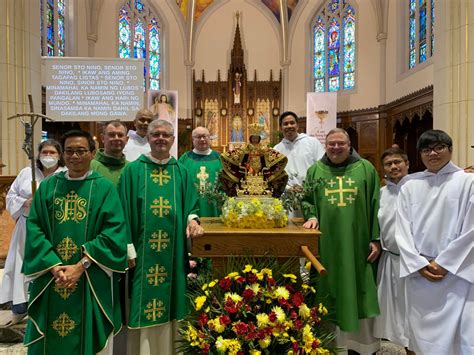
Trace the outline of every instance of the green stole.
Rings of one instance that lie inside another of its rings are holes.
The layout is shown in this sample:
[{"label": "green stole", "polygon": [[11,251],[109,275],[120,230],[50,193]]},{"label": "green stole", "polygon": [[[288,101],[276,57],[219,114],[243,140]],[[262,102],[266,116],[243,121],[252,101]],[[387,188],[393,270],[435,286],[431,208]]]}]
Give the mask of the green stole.
[{"label": "green stole", "polygon": [[328,269],[328,275],[318,279],[318,294],[324,298],[325,305],[335,311],[335,322],[344,331],[357,331],[359,326],[359,319],[373,317],[379,314],[375,278],[377,265],[367,262],[370,241],[379,239],[379,232],[377,215],[379,200],[379,177],[374,167],[367,160],[361,159],[356,162],[342,167],[331,167],[318,160],[308,171],[305,181],[319,181],[316,190],[304,199],[303,206],[304,215],[306,219],[314,216],[318,218],[322,234],[319,244],[319,251],[322,264]]},{"label": "green stole", "polygon": [[156,164],[143,154],[139,159],[127,165],[123,172],[119,185],[119,190],[125,212],[125,216],[131,232],[132,239],[137,255],[132,283],[129,324],[129,328],[140,328],[154,326],[168,322],[174,319],[182,319],[187,312],[186,288],[187,258],[185,229],[188,215],[197,212],[196,203],[196,190],[186,169],[173,158],[166,164]]},{"label": "green stole", "polygon": [[[111,183],[97,173],[93,173],[84,180],[69,181],[61,173],[44,181],[35,195],[27,226],[27,238],[23,271],[27,276],[36,277],[30,286],[29,322],[25,336],[25,344],[29,346],[29,354],[93,354],[103,350],[112,331],[118,332],[121,326],[120,305],[118,300],[117,275],[109,276],[99,265],[112,271],[124,272],[126,265],[126,231],[122,211],[117,211],[116,206],[120,203],[117,192]],[[57,287],[49,269],[57,264],[70,265],[78,263],[84,253],[89,255],[94,262],[83,274],[74,288],[68,289]]]},{"label": "green stole", "polygon": [[[208,185],[214,185],[217,181],[219,173],[222,169],[222,165],[219,154],[212,150],[209,155],[203,155],[197,154],[192,151],[187,152],[179,158],[179,162],[185,166],[194,179],[195,186],[200,190],[204,189]],[[198,197],[199,215],[201,217],[218,217],[221,213],[220,209],[215,205],[201,196]]]}]

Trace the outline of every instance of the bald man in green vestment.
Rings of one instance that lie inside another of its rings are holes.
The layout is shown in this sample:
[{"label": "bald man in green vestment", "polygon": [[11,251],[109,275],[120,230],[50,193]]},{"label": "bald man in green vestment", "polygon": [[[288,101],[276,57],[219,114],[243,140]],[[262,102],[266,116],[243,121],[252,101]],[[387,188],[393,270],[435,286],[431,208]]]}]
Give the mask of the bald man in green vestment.
[{"label": "bald man in green vestment", "polygon": [[135,260],[134,276],[131,280],[131,298],[128,327],[129,329],[128,354],[175,354],[175,343],[177,332],[177,321],[183,319],[187,312],[188,302],[186,298],[186,275],[188,270],[187,245],[186,237],[202,236],[203,232],[198,216],[197,191],[194,185],[194,180],[185,167],[179,163],[168,153],[174,141],[174,128],[168,121],[157,119],[149,124],[147,137],[152,151],[148,154],[143,154],[135,161],[127,165],[123,171],[119,183],[119,191],[126,220],[135,252],[128,257]]},{"label": "bald man in green vestment", "polygon": [[330,131],[326,138],[326,154],[308,170],[305,183],[314,187],[303,202],[303,212],[306,220],[304,228],[320,228],[322,233],[319,251],[322,263],[328,270],[327,276],[318,278],[318,293],[323,299],[327,307],[333,310],[334,323],[338,326],[337,332],[336,345],[363,354],[375,353],[380,345],[378,339],[372,337],[373,320],[379,313],[376,286],[374,262],[380,254],[379,231],[377,215],[379,203],[379,177],[373,165],[352,152],[349,136],[345,130],[337,128]]},{"label": "bald man in green vestment", "polygon": [[118,297],[118,273],[123,273],[127,266],[127,232],[122,210],[116,207],[121,204],[115,186],[96,172],[89,170],[95,148],[94,142],[89,133],[81,131],[68,131],[62,140],[64,158],[68,171],[59,173],[44,180],[35,194],[27,223],[27,232],[23,273],[32,280],[29,290],[30,294],[28,313],[29,319],[25,336],[25,343],[28,347],[28,354],[111,354],[112,335],[121,329],[120,303]]}]

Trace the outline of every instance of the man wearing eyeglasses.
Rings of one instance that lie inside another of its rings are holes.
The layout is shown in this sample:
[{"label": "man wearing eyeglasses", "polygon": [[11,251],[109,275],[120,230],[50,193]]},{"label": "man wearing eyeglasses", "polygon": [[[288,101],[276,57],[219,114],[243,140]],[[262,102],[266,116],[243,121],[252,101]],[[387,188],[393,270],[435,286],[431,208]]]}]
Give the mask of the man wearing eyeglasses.
[{"label": "man wearing eyeglasses", "polygon": [[94,158],[91,162],[91,169],[98,172],[109,180],[115,185],[117,185],[121,172],[127,163],[128,163],[123,152],[124,148],[128,141],[127,128],[123,122],[117,120],[113,120],[105,123],[103,127],[103,133],[100,135],[105,148],[98,148]]},{"label": "man wearing eyeglasses", "polygon": [[[193,150],[185,153],[179,158],[179,162],[187,168],[194,180],[194,184],[200,192],[211,189],[217,181],[217,178],[222,168],[222,164],[218,153],[210,148],[210,134],[208,129],[204,127],[196,127],[192,132]],[[216,206],[202,196],[198,196],[200,217],[216,217],[220,215],[220,211]]]},{"label": "man wearing eyeglasses", "polygon": [[[387,339],[394,343],[407,348],[408,344],[408,333],[406,321],[405,294],[405,280],[400,278],[400,252],[395,240],[395,225],[397,198],[401,187],[408,179],[409,164],[407,154],[397,146],[385,150],[380,157],[385,177],[386,185],[380,189],[380,206],[378,214],[382,252],[378,267],[377,283],[378,287],[378,298],[380,309],[380,316],[376,317],[374,325],[374,334],[375,338]],[[413,354],[410,350],[406,349],[408,354]]]},{"label": "man wearing eyeglasses", "polygon": [[451,161],[453,151],[452,140],[446,132],[439,130],[430,130],[421,134],[416,147],[427,170],[414,174],[401,188],[397,203],[397,212],[395,234],[401,257],[400,276],[406,278],[408,322],[410,336],[408,345],[418,354],[474,354],[474,252],[473,248],[474,234],[474,176],[465,172]]},{"label": "man wearing eyeglasses", "polygon": [[149,154],[142,155],[135,161],[125,166],[119,181],[119,190],[126,221],[136,253],[128,258],[136,257],[134,275],[131,281],[131,298],[128,327],[132,329],[129,333],[128,346],[128,354],[173,354],[177,332],[177,321],[182,319],[187,313],[188,301],[186,297],[187,251],[187,238],[202,235],[203,230],[199,223],[197,201],[197,191],[194,185],[194,179],[187,170],[169,154],[175,138],[173,126],[167,121],[158,119],[149,123],[147,135],[151,150]]},{"label": "man wearing eyeglasses", "polygon": [[321,262],[328,269],[328,275],[317,279],[318,292],[328,309],[333,309],[335,313],[331,316],[337,328],[336,346],[364,354],[377,352],[379,345],[379,340],[373,337],[373,318],[379,314],[377,295],[374,262],[380,254],[379,231],[377,216],[379,204],[379,177],[373,165],[352,152],[349,136],[347,132],[340,128],[334,128],[326,136],[326,154],[308,170],[305,181],[306,188],[310,191],[304,200],[302,206],[304,216],[306,221],[302,227],[309,228],[320,228],[322,235],[319,241]]},{"label": "man wearing eyeglasses", "polygon": [[86,353],[112,353],[112,336],[121,328],[120,305],[118,297],[118,278],[116,273],[123,273],[126,268],[126,255],[127,232],[122,209],[116,207],[120,205],[118,193],[112,183],[96,172],[89,170],[95,149],[95,144],[89,133],[81,131],[69,131],[62,138],[64,158],[68,171],[59,173],[44,180],[35,194],[27,224],[27,234],[23,273],[34,281],[30,285],[29,319],[24,341],[31,353],[51,354]]}]

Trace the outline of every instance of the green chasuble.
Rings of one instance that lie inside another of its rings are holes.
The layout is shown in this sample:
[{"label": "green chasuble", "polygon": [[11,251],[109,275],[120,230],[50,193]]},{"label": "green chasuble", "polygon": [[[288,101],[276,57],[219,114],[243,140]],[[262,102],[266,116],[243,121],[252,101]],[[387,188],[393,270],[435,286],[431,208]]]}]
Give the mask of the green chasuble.
[{"label": "green chasuble", "polygon": [[375,276],[375,265],[368,262],[369,248],[369,242],[379,238],[379,234],[377,214],[379,203],[379,177],[371,162],[361,159],[344,167],[331,167],[318,160],[307,172],[306,181],[318,182],[314,191],[303,202],[303,208],[305,219],[316,217],[319,221],[322,234],[319,245],[321,261],[328,271],[327,276],[318,278],[318,294],[322,297],[329,296],[323,300],[327,306],[335,312],[335,322],[343,331],[352,332],[357,331],[359,327],[359,319],[374,317],[379,314]]},{"label": "green chasuble", "polygon": [[91,162],[91,170],[96,171],[100,174],[105,177],[110,181],[116,186],[117,186],[120,175],[123,169],[128,162],[123,154],[121,159],[106,155],[103,148],[101,148],[96,151],[96,154],[94,158]]},{"label": "green chasuble", "polygon": [[[222,164],[218,153],[212,150],[209,155],[203,155],[197,154],[192,151],[188,151],[179,158],[179,162],[185,166],[194,179],[195,186],[199,189],[203,189],[208,184],[216,184],[218,176],[222,168]],[[217,207],[217,206],[211,203],[203,197],[198,197],[199,215],[201,217],[216,217],[220,216],[221,212]]]},{"label": "green chasuble", "polygon": [[197,214],[197,191],[193,184],[193,180],[187,170],[172,157],[167,164],[156,164],[143,154],[123,170],[119,185],[119,191],[125,213],[125,217],[137,255],[131,286],[131,297],[129,319],[129,328],[141,328],[154,326],[174,320],[182,319],[187,312],[188,302],[186,298],[186,277],[188,265],[185,230],[188,214]]},{"label": "green chasuble", "polygon": [[[120,202],[117,191],[113,184],[94,171],[85,180],[67,180],[64,171],[44,180],[35,194],[28,220],[25,248],[25,257],[22,272],[31,279],[28,314],[29,318],[25,336],[25,344],[29,347],[28,354],[94,354],[101,351],[107,344],[107,340],[110,335],[119,331],[121,326],[120,307],[118,295],[118,276],[115,272],[124,272],[127,266],[126,256],[127,232],[122,210],[118,207]],[[76,287],[69,289],[57,287],[49,268],[62,264],[70,265],[78,263],[84,253],[95,262],[82,274]]]}]

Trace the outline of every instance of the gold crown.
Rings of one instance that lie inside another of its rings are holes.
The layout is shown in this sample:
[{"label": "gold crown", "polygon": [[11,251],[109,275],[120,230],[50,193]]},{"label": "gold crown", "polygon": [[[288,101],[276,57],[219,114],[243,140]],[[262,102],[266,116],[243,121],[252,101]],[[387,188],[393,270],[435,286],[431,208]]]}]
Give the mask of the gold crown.
[{"label": "gold crown", "polygon": [[261,136],[264,131],[264,126],[261,124],[257,123],[253,123],[248,126],[249,130],[249,134],[252,135],[256,135]]}]

